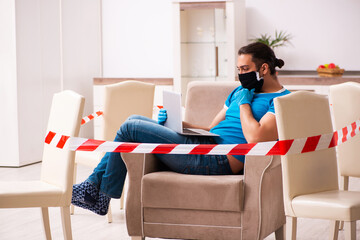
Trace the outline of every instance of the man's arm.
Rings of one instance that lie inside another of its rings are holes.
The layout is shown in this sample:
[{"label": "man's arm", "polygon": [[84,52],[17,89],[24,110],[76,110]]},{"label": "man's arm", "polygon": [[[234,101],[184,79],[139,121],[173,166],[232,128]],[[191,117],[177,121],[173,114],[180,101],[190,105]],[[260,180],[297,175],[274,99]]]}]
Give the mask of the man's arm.
[{"label": "man's arm", "polygon": [[249,104],[241,104],[240,107],[240,122],[241,120],[244,135],[248,143],[254,143],[268,141],[275,141],[278,137],[275,115],[271,113],[267,113],[261,118],[259,122],[254,118],[252,112],[251,108]]},{"label": "man's arm", "polygon": [[254,89],[250,90],[246,89],[242,89],[235,94],[235,99],[240,109],[240,119],[242,126],[243,133],[248,143],[254,143],[275,140],[278,138],[276,123],[275,115],[271,113],[267,113],[261,118],[259,122],[254,118],[251,108],[251,104],[254,94]]},{"label": "man's arm", "polygon": [[218,124],[223,120],[225,119],[226,110],[224,107],[215,117],[212,122],[208,127],[194,125],[187,122],[183,121],[183,127],[188,128],[194,128],[203,129],[208,131],[212,128]]}]

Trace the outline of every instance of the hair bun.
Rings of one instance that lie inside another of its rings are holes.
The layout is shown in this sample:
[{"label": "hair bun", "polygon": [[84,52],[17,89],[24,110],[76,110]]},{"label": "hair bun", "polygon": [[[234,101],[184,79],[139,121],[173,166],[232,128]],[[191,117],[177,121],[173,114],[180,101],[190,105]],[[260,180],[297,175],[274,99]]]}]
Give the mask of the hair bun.
[{"label": "hair bun", "polygon": [[281,67],[284,66],[284,61],[281,59],[276,58],[275,61],[275,67],[283,68]]}]

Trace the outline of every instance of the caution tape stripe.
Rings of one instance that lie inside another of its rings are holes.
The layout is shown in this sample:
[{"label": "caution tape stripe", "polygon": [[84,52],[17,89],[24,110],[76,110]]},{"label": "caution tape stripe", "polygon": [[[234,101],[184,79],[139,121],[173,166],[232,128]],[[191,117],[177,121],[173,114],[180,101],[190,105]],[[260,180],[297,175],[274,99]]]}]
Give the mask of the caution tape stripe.
[{"label": "caution tape stripe", "polygon": [[247,154],[248,155],[264,155],[264,151],[266,152],[265,156],[266,155],[273,149],[277,142],[275,141],[271,142],[264,142],[261,144],[257,144],[252,148],[250,150]]},{"label": "caution tape stripe", "polygon": [[328,134],[325,134],[321,135],[320,141],[319,142],[315,150],[316,151],[324,149],[329,148],[333,135],[332,133]]},{"label": "caution tape stripe", "polygon": [[216,155],[216,153],[221,152],[230,152],[231,150],[234,146],[235,145],[226,145],[221,144],[217,145],[207,154],[212,155]]},{"label": "caution tape stripe", "polygon": [[68,146],[69,144],[69,150],[76,151],[78,146],[80,146],[89,139],[83,138],[70,138],[69,142]]},{"label": "caution tape stripe", "polygon": [[[157,144],[157,146],[153,148],[154,149],[149,152],[154,153],[156,153],[158,150],[158,153],[162,153],[167,154],[165,153],[174,154],[189,154],[190,150],[188,149],[195,147],[195,145],[191,145],[187,146],[176,144],[164,144],[163,147],[159,146],[159,144]],[[147,147],[149,148],[152,146],[150,145]]]},{"label": "caution tape stripe", "polygon": [[[164,147],[161,147],[159,143],[156,147],[149,151],[149,153],[160,153],[167,152],[170,154],[191,154],[191,150],[198,146],[198,144],[164,144]],[[151,147],[151,145],[147,146],[150,147]],[[201,154],[200,152],[199,154]]]},{"label": "caution tape stripe", "polygon": [[102,111],[98,111],[85,117],[81,120],[81,125],[83,125],[87,123],[95,118],[100,116],[104,114],[103,113]]},{"label": "caution tape stripe", "polygon": [[104,148],[104,152],[111,152],[115,151],[118,146],[119,145],[113,142],[105,142],[102,145],[103,150]]},{"label": "caution tape stripe", "polygon": [[360,132],[360,119],[339,130],[332,133],[330,133],[303,138],[286,140],[274,141],[246,144],[165,144],[143,143],[119,142],[115,142],[64,136],[50,131],[45,138],[45,143],[61,148],[68,149],[74,151],[90,151],[113,152],[149,153],[162,154],[196,154],[227,155],[253,155],[257,156],[272,155],[280,155],[304,153],[321,150],[334,147],[349,140]]}]

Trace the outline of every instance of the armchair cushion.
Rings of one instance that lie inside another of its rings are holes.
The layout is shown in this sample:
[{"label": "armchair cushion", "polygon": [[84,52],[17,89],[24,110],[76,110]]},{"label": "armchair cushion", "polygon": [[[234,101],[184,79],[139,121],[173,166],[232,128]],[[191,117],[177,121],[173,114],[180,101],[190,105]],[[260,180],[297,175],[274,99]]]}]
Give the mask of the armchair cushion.
[{"label": "armchair cushion", "polygon": [[181,209],[204,210],[241,212],[243,198],[243,176],[237,175],[219,175],[205,176],[181,174],[170,172],[156,172],[145,175],[142,180],[142,201],[144,207],[155,208]]}]

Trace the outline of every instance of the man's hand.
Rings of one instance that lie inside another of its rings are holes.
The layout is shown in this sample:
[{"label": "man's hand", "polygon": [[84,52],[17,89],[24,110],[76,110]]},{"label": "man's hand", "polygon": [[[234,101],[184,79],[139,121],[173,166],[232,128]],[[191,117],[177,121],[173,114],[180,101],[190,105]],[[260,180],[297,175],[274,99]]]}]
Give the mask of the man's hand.
[{"label": "man's hand", "polygon": [[255,89],[247,90],[249,89],[244,88],[243,89],[235,93],[235,100],[238,105],[239,106],[245,104],[249,104],[250,106],[254,95],[254,93]]},{"label": "man's hand", "polygon": [[160,125],[164,125],[165,121],[166,123],[167,117],[167,113],[166,109],[163,109],[163,108],[159,110],[158,117],[158,122]]}]

